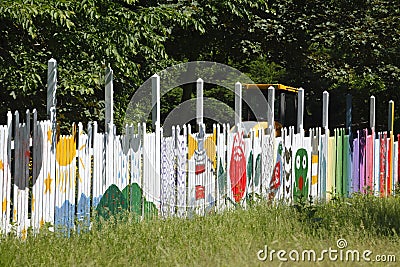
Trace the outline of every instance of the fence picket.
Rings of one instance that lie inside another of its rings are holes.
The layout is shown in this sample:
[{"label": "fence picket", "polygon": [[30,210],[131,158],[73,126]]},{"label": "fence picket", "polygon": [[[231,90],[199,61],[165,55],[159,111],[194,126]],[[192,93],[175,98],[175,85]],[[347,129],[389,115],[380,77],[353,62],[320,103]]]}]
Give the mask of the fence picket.
[{"label": "fence picket", "polygon": [[336,171],[335,178],[336,192],[339,197],[342,197],[344,194],[343,186],[346,181],[344,181],[343,170],[343,141],[343,129],[336,129],[335,133],[336,149]]},{"label": "fence picket", "polygon": [[374,139],[374,194],[375,196],[379,196],[380,194],[380,148],[380,133],[377,133],[377,137],[379,138]]},{"label": "fence picket", "polygon": [[374,138],[373,140],[374,133],[372,129],[372,135],[368,135],[368,131],[366,128],[365,132],[367,137],[366,138],[366,186],[369,192],[369,193],[373,192],[373,188],[374,184],[373,185],[374,177],[373,169],[374,165],[374,158],[373,154],[374,150]]}]

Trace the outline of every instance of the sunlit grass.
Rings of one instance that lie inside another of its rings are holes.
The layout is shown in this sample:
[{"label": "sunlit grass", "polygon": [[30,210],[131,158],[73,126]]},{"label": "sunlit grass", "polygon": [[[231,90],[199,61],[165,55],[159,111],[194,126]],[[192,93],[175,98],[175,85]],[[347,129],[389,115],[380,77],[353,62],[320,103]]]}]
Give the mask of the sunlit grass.
[{"label": "sunlit grass", "polygon": [[[369,196],[356,196],[350,199],[332,201],[327,204],[321,204],[313,206],[305,205],[297,209],[290,206],[261,203],[246,210],[239,209],[218,214],[188,219],[173,218],[165,220],[155,219],[138,223],[128,215],[121,220],[104,222],[99,226],[94,226],[90,232],[78,235],[74,235],[69,238],[57,237],[54,233],[42,231],[37,237],[30,236],[25,243],[11,236],[0,241],[0,266],[69,266],[73,265],[90,266],[128,265],[133,266],[168,266],[172,265],[189,266],[243,266],[259,265],[270,266],[271,262],[262,262],[257,259],[257,252],[265,246],[273,250],[312,249],[319,251],[331,247],[336,249],[336,241],[340,238],[346,238],[349,249],[372,250],[374,254],[394,254],[400,262],[400,239],[398,235],[400,231],[400,198],[381,199]],[[325,261],[319,264],[323,266],[333,263]],[[279,265],[279,261],[275,258],[273,264]],[[294,262],[289,262],[287,266],[292,266]],[[302,262],[304,266],[311,264]],[[347,263],[348,267],[355,265]]]}]

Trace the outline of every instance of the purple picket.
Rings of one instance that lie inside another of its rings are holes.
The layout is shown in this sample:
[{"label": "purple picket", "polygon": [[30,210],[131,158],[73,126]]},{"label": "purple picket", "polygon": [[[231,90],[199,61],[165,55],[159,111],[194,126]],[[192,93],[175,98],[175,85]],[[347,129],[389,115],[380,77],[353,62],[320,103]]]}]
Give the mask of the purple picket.
[{"label": "purple picket", "polygon": [[361,130],[359,132],[358,130],[359,140],[359,191],[361,192],[365,192],[365,174],[366,168],[365,170],[366,154],[366,140],[365,131]]},{"label": "purple picket", "polygon": [[353,173],[352,178],[353,183],[352,184],[352,191],[355,192],[359,192],[359,149],[359,140],[360,139],[356,138],[353,141],[353,151],[352,156],[353,160],[352,169]]}]

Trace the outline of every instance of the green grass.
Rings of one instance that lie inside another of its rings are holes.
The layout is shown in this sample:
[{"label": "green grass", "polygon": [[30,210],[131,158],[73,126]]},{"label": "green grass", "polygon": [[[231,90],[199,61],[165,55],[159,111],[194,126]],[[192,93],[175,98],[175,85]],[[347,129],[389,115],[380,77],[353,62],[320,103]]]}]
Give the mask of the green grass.
[{"label": "green grass", "polygon": [[[332,201],[327,204],[305,205],[297,207],[281,205],[272,206],[266,203],[261,203],[246,210],[239,209],[209,216],[184,219],[153,220],[136,223],[134,218],[126,216],[120,221],[109,221],[87,233],[66,238],[56,236],[52,233],[43,231],[36,237],[30,236],[25,243],[11,236],[0,241],[0,266],[119,266],[263,266],[280,265],[276,257],[272,263],[268,261],[262,262],[257,259],[257,252],[265,246],[275,250],[284,249],[288,252],[294,249],[301,251],[305,249],[314,249],[317,253],[330,247],[337,250],[336,241],[340,238],[345,238],[348,244],[347,249],[356,249],[362,252],[367,249],[373,252],[371,258],[378,254],[395,255],[400,263],[400,198],[390,198],[384,199],[367,196],[356,196],[350,199]],[[320,266],[338,265],[354,266],[356,263],[339,263],[329,262],[327,256],[325,262],[319,262]],[[295,263],[289,262],[283,266],[310,266],[308,262]],[[383,264],[361,262],[356,265],[388,266]]]}]

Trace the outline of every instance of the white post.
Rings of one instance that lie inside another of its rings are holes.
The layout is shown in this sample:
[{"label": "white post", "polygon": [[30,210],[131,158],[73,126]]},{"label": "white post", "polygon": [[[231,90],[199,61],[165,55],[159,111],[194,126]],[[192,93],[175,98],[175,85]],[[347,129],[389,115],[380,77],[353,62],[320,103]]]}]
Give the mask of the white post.
[{"label": "white post", "polygon": [[303,88],[299,88],[298,93],[298,103],[297,120],[297,131],[300,132],[303,127],[304,108],[304,90]]},{"label": "white post", "polygon": [[242,120],[242,85],[240,82],[236,82],[235,85],[235,125],[241,124]]},{"label": "white post", "polygon": [[50,110],[51,108],[56,106],[56,99],[57,77],[57,62],[55,59],[51,58],[48,62],[48,66],[47,85],[47,115],[50,116]]},{"label": "white post", "polygon": [[328,128],[328,124],[329,106],[329,93],[326,91],[324,91],[323,94],[323,102],[322,119],[322,128],[326,129]]},{"label": "white post", "polygon": [[55,204],[55,193],[52,196],[51,193],[52,192],[56,192],[55,191],[56,171],[56,160],[57,130],[56,113],[56,109],[57,108],[53,107],[50,109],[51,131],[51,136],[50,159],[50,179],[52,179],[53,183],[51,183],[50,187],[50,193],[48,199],[48,203],[49,207],[46,214],[45,215],[45,222],[49,222],[54,225],[55,214],[54,210]]},{"label": "white post", "polygon": [[113,71],[109,65],[105,71],[105,122],[106,144],[106,153],[105,158],[106,162],[105,173],[106,182],[105,186],[107,187],[114,183],[115,183],[115,174],[112,172],[115,170],[114,165],[114,136],[115,138],[113,119]]},{"label": "white post", "polygon": [[[48,84],[47,93],[47,114],[50,118],[51,124],[51,133],[50,164],[49,169],[50,179],[53,179],[54,182],[56,178],[56,163],[55,159],[56,153],[56,138],[57,132],[56,109],[56,101],[57,79],[57,61],[52,57],[48,62],[48,73],[47,86]],[[50,193],[48,199],[48,208],[46,211],[44,221],[47,222],[54,223],[54,212],[55,200],[54,196],[55,195],[51,196],[51,192],[55,192],[55,183],[51,183],[50,188]]]},{"label": "white post", "polygon": [[[162,138],[161,130],[160,107],[160,75],[155,74],[151,77],[152,87],[152,120],[153,128],[155,131],[155,152],[153,160],[156,162],[152,163],[153,168],[152,172],[154,179],[154,199],[157,203],[156,205],[160,208],[160,198],[159,200],[161,190],[160,186],[161,186],[160,180],[161,166],[161,136]],[[143,130],[145,133],[146,129],[144,126]]]},{"label": "white post", "polygon": [[204,83],[202,79],[200,77],[197,81],[196,102],[196,116],[198,126],[203,124],[203,89]]},{"label": "white post", "polygon": [[12,218],[13,218],[12,222],[17,224],[17,231],[19,228],[20,220],[18,212],[19,212],[20,206],[20,201],[19,197],[20,193],[19,191],[18,185],[22,184],[21,181],[22,177],[21,170],[22,172],[21,163],[21,156],[20,145],[21,147],[20,136],[21,134],[19,122],[19,112],[15,111],[14,115],[15,119],[14,128],[14,150],[17,157],[15,157],[14,162],[15,160],[14,167],[14,176],[13,191],[14,193]]},{"label": "white post", "polygon": [[107,133],[109,131],[108,127],[109,125],[113,125],[113,71],[111,67],[107,67],[105,73],[105,129]]},{"label": "white post", "polygon": [[375,98],[376,97],[372,96],[370,98],[370,126],[371,130],[373,130],[374,132],[375,126]]},{"label": "white post", "polygon": [[[10,223],[10,216],[11,214],[10,210],[11,206],[10,207],[11,201],[11,188],[12,190],[11,183],[11,151],[12,129],[12,115],[11,111],[8,111],[7,116],[7,130],[8,128],[7,137],[7,144],[3,144],[7,146],[7,156],[3,159],[5,159],[4,166],[4,170],[6,177],[5,181],[7,181],[6,188],[6,212],[5,219],[5,223],[3,217],[3,222],[7,227],[4,228],[5,229],[5,233],[7,233],[11,230],[8,227],[9,221]],[[4,207],[3,205],[2,208]]]},{"label": "white post", "polygon": [[274,112],[275,92],[275,88],[272,86],[271,85],[268,89],[268,102],[270,109],[269,111],[268,109],[268,118],[267,116],[268,124],[268,128],[273,129],[274,127]]},{"label": "white post", "polygon": [[158,127],[160,127],[160,77],[156,74],[155,74],[151,77],[152,91],[152,125],[154,129]]}]

